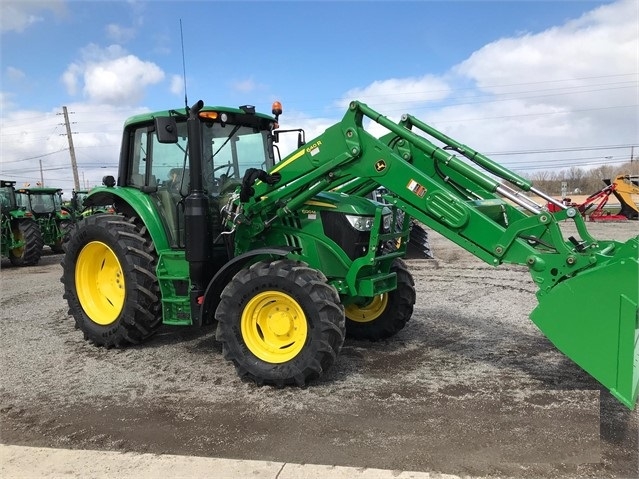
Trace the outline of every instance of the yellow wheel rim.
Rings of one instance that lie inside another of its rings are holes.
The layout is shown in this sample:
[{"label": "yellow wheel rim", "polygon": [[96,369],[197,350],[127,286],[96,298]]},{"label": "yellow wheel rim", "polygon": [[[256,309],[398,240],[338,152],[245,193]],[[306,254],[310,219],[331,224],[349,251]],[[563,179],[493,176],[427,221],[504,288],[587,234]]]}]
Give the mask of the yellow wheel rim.
[{"label": "yellow wheel rim", "polygon": [[[11,250],[12,255],[16,258],[22,258],[26,245],[27,244],[23,244],[22,246],[15,248]],[[20,242],[24,242],[24,236],[23,231],[18,228],[13,229],[13,234],[15,241]]]},{"label": "yellow wheel rim", "polygon": [[75,279],[76,289],[80,303],[85,312],[92,321],[100,325],[109,325],[117,320],[124,306],[125,300],[125,281],[120,262],[112,249],[102,242],[94,241],[83,247],[76,261],[75,272]]},{"label": "yellow wheel rim", "polygon": [[386,310],[388,303],[388,292],[373,298],[370,302],[365,305],[351,304],[345,307],[345,314],[347,318],[353,321],[361,323],[365,323],[373,321],[379,317]]},{"label": "yellow wheel rim", "polygon": [[302,350],[306,342],[307,334],[307,320],[301,307],[292,297],[284,293],[276,291],[267,291],[258,294],[250,300],[244,309],[241,318],[241,332],[243,340],[250,351],[259,359],[269,363],[283,363],[292,359]]}]

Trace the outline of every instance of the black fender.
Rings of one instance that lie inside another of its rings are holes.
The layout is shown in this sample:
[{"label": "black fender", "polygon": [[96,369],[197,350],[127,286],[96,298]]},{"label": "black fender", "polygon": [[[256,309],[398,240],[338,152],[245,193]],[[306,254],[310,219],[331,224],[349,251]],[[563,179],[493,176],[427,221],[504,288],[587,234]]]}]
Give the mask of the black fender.
[{"label": "black fender", "polygon": [[233,258],[222,266],[210,281],[201,300],[201,304],[197,326],[211,323],[216,309],[219,303],[221,293],[226,286],[237,273],[246,266],[266,257],[284,257],[295,251],[299,251],[301,248],[288,246],[278,246],[274,247],[267,247],[255,249]]}]

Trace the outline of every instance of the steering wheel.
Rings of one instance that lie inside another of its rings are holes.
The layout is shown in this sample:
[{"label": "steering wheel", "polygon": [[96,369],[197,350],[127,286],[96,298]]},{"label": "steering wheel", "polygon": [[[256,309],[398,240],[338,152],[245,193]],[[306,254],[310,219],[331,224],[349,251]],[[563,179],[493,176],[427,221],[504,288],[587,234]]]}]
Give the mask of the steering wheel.
[{"label": "steering wheel", "polygon": [[216,167],[212,170],[213,172],[214,173],[219,170],[225,168],[226,168],[224,175],[229,176],[230,171],[233,165],[229,162],[228,164],[223,164]]}]

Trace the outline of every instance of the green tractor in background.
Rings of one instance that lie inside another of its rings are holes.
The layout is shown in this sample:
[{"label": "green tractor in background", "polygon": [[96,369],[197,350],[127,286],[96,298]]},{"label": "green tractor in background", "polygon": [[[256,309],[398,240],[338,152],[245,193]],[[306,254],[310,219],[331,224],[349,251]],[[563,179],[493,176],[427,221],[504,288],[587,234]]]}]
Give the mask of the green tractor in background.
[{"label": "green tractor in background", "polygon": [[16,196],[18,205],[24,208],[31,213],[36,220],[41,230],[44,244],[50,247],[54,253],[63,253],[63,244],[66,240],[74,224],[74,218],[67,210],[62,207],[62,189],[53,187],[24,187],[16,190]]},{"label": "green tractor in background", "polygon": [[16,201],[15,188],[14,190],[15,181],[0,180],[0,203],[1,207],[0,226],[0,248],[2,257],[7,257],[14,266],[28,266],[37,264],[41,256],[43,245],[42,235],[40,229],[31,212],[19,207]]},{"label": "green tractor in background", "polygon": [[86,217],[94,214],[109,213],[114,213],[113,205],[85,205],[85,200],[89,194],[89,190],[73,190],[71,199],[69,201],[65,201],[62,206],[62,210],[67,212],[72,216],[74,221],[76,222]]}]

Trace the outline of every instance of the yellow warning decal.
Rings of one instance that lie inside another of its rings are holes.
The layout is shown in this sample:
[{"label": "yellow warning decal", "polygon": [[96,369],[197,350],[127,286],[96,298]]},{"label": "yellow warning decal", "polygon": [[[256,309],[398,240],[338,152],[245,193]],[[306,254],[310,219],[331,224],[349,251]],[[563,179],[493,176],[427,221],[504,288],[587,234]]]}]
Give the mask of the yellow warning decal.
[{"label": "yellow warning decal", "polygon": [[331,208],[336,208],[337,206],[333,204],[325,202],[321,202],[316,200],[309,200],[304,203],[305,205],[322,207]]},{"label": "yellow warning decal", "polygon": [[299,158],[305,154],[305,150],[303,149],[301,150],[300,150],[292,156],[284,161],[280,163],[274,168],[271,171],[271,173],[274,173],[280,170],[292,162]]}]

